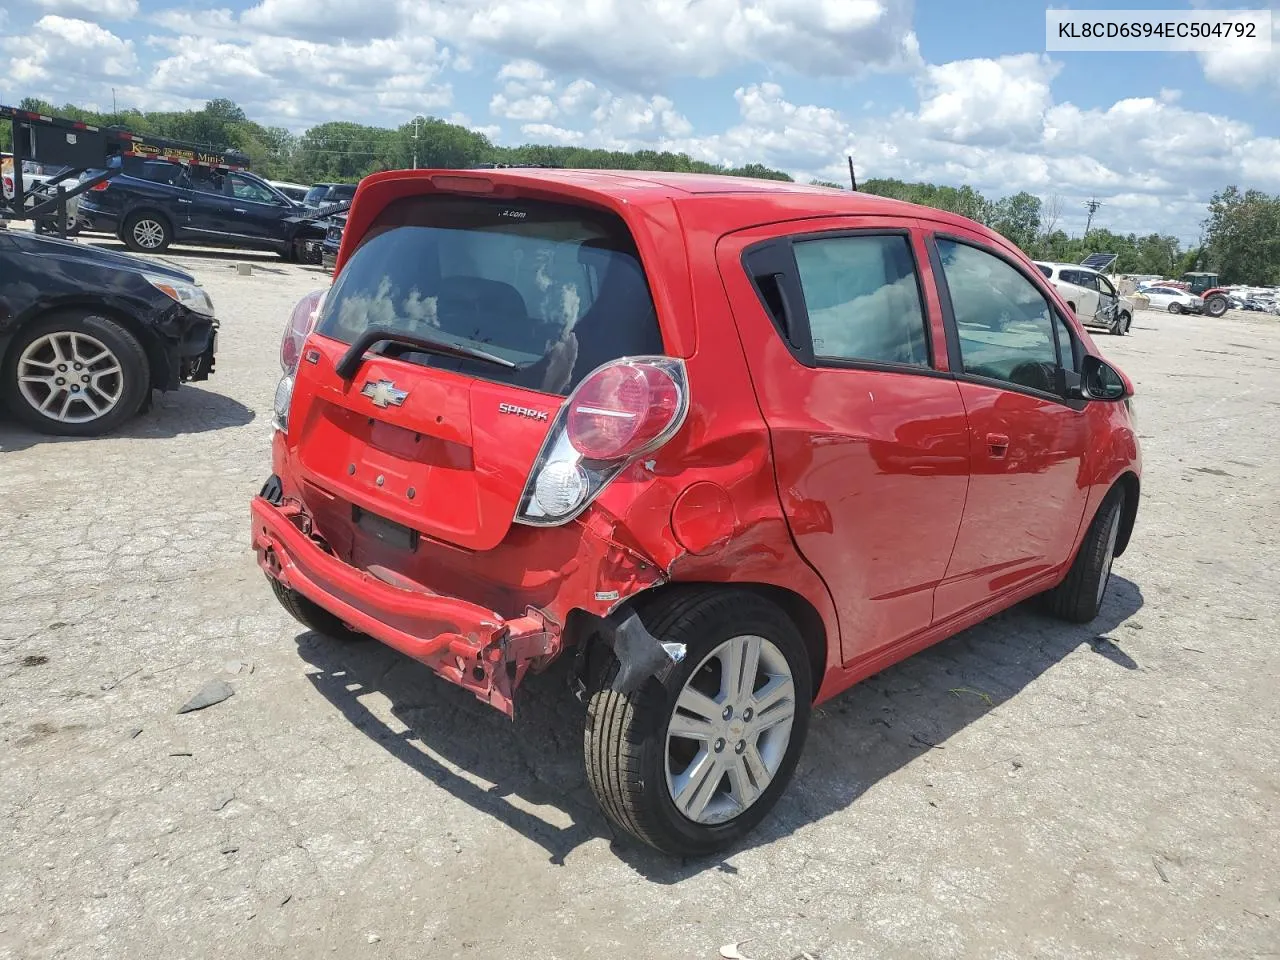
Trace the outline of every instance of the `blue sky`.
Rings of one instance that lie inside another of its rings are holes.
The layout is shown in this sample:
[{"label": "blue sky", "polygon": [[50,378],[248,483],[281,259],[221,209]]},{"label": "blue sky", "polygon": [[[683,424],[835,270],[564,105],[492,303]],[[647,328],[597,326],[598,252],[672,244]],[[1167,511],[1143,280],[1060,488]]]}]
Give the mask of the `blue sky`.
[{"label": "blue sky", "polygon": [[[980,3],[921,0],[384,0],[372,5],[349,0],[7,0],[0,10],[0,103],[31,96],[110,108],[113,87],[119,104],[152,109],[188,108],[218,95],[233,98],[256,120],[296,130],[333,118],[396,126],[419,114],[440,115],[482,130],[501,143],[540,142],[681,150],[715,163],[763,162],[804,178],[844,179],[844,155],[853,151],[860,174],[974,186],[993,196],[1027,189],[1061,209],[1061,226],[1078,231],[1090,195],[1105,201],[1097,222],[1122,232],[1160,230],[1194,241],[1211,192],[1231,183],[1280,193],[1280,38],[1269,53],[1045,53],[1044,6],[1028,2]],[[1180,6],[1174,1],[1125,0],[1124,9]]]}]

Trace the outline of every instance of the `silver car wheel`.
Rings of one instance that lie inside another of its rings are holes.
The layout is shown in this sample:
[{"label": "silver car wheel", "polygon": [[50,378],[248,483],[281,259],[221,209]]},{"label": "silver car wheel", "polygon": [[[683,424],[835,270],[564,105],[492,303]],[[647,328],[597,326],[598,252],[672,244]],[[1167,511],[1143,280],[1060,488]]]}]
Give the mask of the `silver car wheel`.
[{"label": "silver car wheel", "polygon": [[137,221],[134,225],[132,231],[133,238],[139,247],[146,249],[158,249],[163,242],[165,233],[164,226],[156,220],[143,218]]},{"label": "silver car wheel", "polygon": [[106,415],[118,405],[125,391],[124,372],[120,361],[112,351],[96,338],[80,332],[58,331],[40,337],[30,343],[19,356],[17,370],[19,392],[30,406],[49,419],[64,423],[89,423]]},{"label": "silver car wheel", "polygon": [[723,642],[698,665],[681,690],[668,725],[666,743],[666,780],[670,797],[681,814],[698,824],[716,824],[735,818],[755,803],[771,783],[786,756],[796,709],[794,680],[786,657],[770,640],[757,636],[739,636]]}]

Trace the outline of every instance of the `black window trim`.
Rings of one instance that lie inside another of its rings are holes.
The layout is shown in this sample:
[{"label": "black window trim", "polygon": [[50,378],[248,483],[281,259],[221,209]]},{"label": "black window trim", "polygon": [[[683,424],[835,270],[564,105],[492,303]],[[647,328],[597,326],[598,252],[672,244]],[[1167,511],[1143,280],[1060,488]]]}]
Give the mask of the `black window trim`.
[{"label": "black window trim", "polygon": [[[934,348],[930,309],[925,293],[925,282],[912,238],[913,230],[908,227],[875,226],[854,228],[839,228],[780,235],[755,242],[742,249],[740,262],[748,281],[755,291],[759,302],[781,340],[795,359],[805,366],[814,369],[852,369],[937,377],[952,379],[951,371],[938,369]],[[794,253],[794,245],[799,242],[867,236],[897,236],[905,238],[914,273],[928,360],[928,366],[861,359],[818,357],[814,352],[808,311]],[[781,263],[775,263],[780,269],[767,271],[777,278],[781,296],[788,306],[789,318],[795,329],[787,332],[774,314],[756,280],[757,273],[752,269],[751,259],[772,248],[783,255]]]},{"label": "black window trim", "polygon": [[[953,303],[945,271],[937,247],[936,240],[945,240],[971,247],[1003,261],[1031,284],[1044,298],[1053,315],[1059,319],[1069,334],[1072,359],[1077,373],[1082,357],[1082,346],[1070,323],[1046,289],[1047,282],[1037,268],[1034,278],[1020,263],[1004,251],[976,239],[942,231],[931,231],[924,238],[941,306],[949,361],[955,379],[1049,400],[1077,411],[1085,409],[1088,401],[1070,399],[1058,393],[1045,391],[999,379],[984,377],[968,373],[964,367]],[[1061,364],[1061,347],[1058,324],[1051,323],[1058,370],[1064,370]]]}]

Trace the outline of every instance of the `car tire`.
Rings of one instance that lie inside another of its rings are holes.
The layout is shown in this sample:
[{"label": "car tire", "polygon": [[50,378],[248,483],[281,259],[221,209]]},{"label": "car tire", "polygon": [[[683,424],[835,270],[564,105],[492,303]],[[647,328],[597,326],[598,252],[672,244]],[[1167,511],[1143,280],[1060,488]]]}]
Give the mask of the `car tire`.
[{"label": "car tire", "polygon": [[67,312],[46,317],[20,329],[10,344],[2,372],[4,400],[14,416],[37,431],[55,435],[88,437],[106,434],[136,414],[150,394],[150,366],[144,348],[126,327],[107,317],[89,312]]},{"label": "car tire", "polygon": [[364,640],[366,635],[350,629],[342,620],[301,594],[272,577],[268,577],[274,594],[281,606],[301,624],[314,632],[342,641]]},{"label": "car tire", "polygon": [[127,218],[122,234],[126,246],[133,251],[147,253],[159,253],[167,249],[172,240],[172,229],[167,220],[161,215],[143,211],[131,215]]},{"label": "car tire", "polygon": [[1054,617],[1073,623],[1087,623],[1095,619],[1100,610],[1110,576],[1126,496],[1121,488],[1115,488],[1106,497],[1097,512],[1062,583],[1042,595],[1046,611]]},{"label": "car tire", "polygon": [[[661,676],[648,677],[638,689],[625,693],[612,689],[620,664],[607,647],[598,646],[590,680],[584,747],[589,785],[609,820],[620,830],[665,853],[677,856],[701,856],[729,847],[759,824],[780,797],[794,771],[807,731],[811,699],[811,675],[808,653],[797,626],[779,607],[755,594],[736,590],[690,590],[672,594],[639,612],[649,632],[663,643],[684,645],[684,657]],[[751,648],[757,650],[759,670],[749,686],[734,691],[726,681],[730,661],[747,662]],[[698,727],[696,738],[686,738],[670,730],[675,722]],[[705,723],[683,711],[689,701],[702,706]],[[758,716],[743,704],[759,707]]]},{"label": "car tire", "polygon": [[1115,319],[1110,326],[1109,331],[1112,335],[1123,336],[1127,333],[1130,327],[1131,319],[1130,315],[1126,312],[1121,312]]},{"label": "car tire", "polygon": [[1168,312],[1172,314],[1179,315],[1183,313],[1184,309],[1182,305],[1176,301],[1169,304],[1167,308]]}]

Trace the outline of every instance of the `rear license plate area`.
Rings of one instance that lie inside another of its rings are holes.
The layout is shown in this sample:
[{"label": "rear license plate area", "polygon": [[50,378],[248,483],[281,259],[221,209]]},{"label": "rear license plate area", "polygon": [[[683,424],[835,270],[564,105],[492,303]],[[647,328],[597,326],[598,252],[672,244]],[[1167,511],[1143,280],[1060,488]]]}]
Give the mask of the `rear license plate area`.
[{"label": "rear license plate area", "polygon": [[417,550],[420,536],[419,532],[357,506],[352,505],[352,521],[356,527],[387,546],[412,552]]}]

